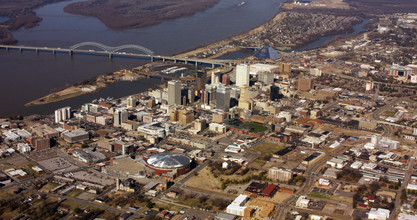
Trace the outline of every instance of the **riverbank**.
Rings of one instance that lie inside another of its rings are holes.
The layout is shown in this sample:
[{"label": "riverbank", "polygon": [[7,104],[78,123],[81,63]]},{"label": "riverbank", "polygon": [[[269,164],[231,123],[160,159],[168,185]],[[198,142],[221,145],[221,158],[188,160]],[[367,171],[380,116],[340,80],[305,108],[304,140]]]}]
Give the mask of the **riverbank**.
[{"label": "riverbank", "polygon": [[110,85],[114,84],[115,82],[123,80],[126,81],[131,81],[138,80],[144,78],[144,77],[130,70],[125,69],[104,75],[103,75],[86,80],[64,89],[57,92],[54,92],[35,100],[25,104],[26,107],[32,106],[48,104],[58,102],[79,96],[98,92]]}]

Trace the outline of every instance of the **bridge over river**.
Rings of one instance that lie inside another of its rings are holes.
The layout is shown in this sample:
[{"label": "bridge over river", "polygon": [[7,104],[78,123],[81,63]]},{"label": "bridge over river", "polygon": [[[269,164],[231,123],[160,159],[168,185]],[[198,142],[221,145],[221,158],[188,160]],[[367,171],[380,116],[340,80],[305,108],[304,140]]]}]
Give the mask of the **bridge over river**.
[{"label": "bridge over river", "polygon": [[[76,44],[68,48],[43,47],[35,46],[11,45],[0,45],[0,49],[3,49],[7,51],[12,50],[17,50],[21,52],[26,51],[35,51],[36,53],[45,52],[49,52],[53,54],[61,53],[65,53],[71,56],[78,54],[89,55],[102,56],[106,56],[111,60],[113,57],[128,58],[149,59],[151,62],[160,61],[168,61],[188,63],[192,63],[196,65],[211,65],[213,68],[218,66],[223,67],[229,67],[237,64],[238,62],[235,60],[205,59],[183,58],[172,56],[155,55],[153,51],[147,48],[137,45],[124,45],[113,47],[102,44],[95,42],[81,42],[83,43]],[[141,53],[135,53],[119,52],[125,49],[130,49],[137,50]],[[85,46],[98,48],[100,50],[93,50],[79,49],[82,47],[87,47]]]}]

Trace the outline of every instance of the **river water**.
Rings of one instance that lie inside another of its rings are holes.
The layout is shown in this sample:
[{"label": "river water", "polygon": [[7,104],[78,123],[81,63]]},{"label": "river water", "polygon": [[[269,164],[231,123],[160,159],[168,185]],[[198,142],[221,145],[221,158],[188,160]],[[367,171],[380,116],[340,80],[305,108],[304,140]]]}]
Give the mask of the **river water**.
[{"label": "river water", "polygon": [[[134,44],[146,47],[161,55],[168,55],[177,53],[232,36],[251,29],[264,23],[277,13],[282,0],[245,0],[246,4],[236,7],[242,0],[221,0],[217,5],[203,12],[187,17],[165,22],[158,25],[132,30],[112,30],[108,28],[96,18],[82,16],[65,13],[62,9],[71,2],[64,2],[48,5],[38,9],[37,13],[43,20],[39,26],[31,29],[22,29],[12,33],[15,38],[19,41],[19,45],[68,48],[72,45],[82,42],[91,41],[113,46],[128,44]],[[119,82],[102,90],[98,93],[81,96],[55,103],[39,106],[25,107],[24,104],[52,92],[70,86],[77,82],[106,73],[115,71],[125,68],[132,68],[143,64],[148,61],[137,59],[115,58],[109,61],[106,57],[82,55],[69,56],[64,54],[53,55],[49,53],[42,52],[38,55],[33,52],[25,51],[21,53],[17,51],[6,52],[0,49],[0,76],[2,80],[0,80],[0,116],[11,115],[50,114],[57,108],[68,106],[78,108],[83,104],[97,98],[110,96],[117,98],[141,92],[161,81],[154,79],[146,79],[136,82]],[[304,47],[295,49],[299,51],[318,46],[336,36],[323,38]],[[224,58],[240,58],[251,54],[250,50],[227,55]],[[362,31],[363,24],[355,25],[355,33]]]},{"label": "river water", "polygon": [[[69,14],[64,12],[63,8],[72,2],[64,2],[48,5],[39,9],[35,12],[43,19],[39,26],[29,29],[22,29],[12,33],[20,45],[54,47],[66,48],[77,43],[88,41],[97,42],[111,46],[130,44],[140,45],[153,50],[156,54],[167,55],[174,54],[235,35],[263,24],[277,13],[282,0],[245,0],[246,4],[236,7],[243,0],[221,0],[218,4],[207,10],[191,16],[165,22],[158,25],[132,30],[111,30],[95,18]],[[9,115],[50,114],[57,108],[69,105],[75,108],[97,97],[104,97],[111,96],[116,98],[143,91],[159,81],[121,82],[105,89],[93,95],[82,96],[56,103],[32,107],[24,107],[25,103],[41,97],[55,90],[64,88],[82,80],[124,68],[131,68],[143,64],[144,60],[116,58],[111,61],[104,57],[81,55],[76,55],[72,58],[63,54],[53,55],[49,53],[41,53],[37,55],[33,52],[23,52],[13,51],[7,52],[0,50],[0,78],[0,116]]]}]

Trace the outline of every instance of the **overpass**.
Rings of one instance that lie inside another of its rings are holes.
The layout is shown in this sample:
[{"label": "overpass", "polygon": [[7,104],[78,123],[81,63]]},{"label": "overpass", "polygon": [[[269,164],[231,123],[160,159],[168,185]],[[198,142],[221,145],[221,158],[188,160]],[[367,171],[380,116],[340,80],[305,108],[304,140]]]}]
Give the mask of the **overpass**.
[{"label": "overpass", "polygon": [[[110,60],[114,57],[144,59],[148,59],[152,62],[161,61],[165,62],[167,61],[171,61],[175,63],[180,62],[186,63],[191,63],[196,66],[201,65],[211,65],[212,68],[217,67],[230,67],[239,63],[235,60],[206,59],[190,58],[182,58],[171,56],[155,55],[153,51],[141,46],[137,45],[123,45],[115,47],[107,46],[99,43],[93,42],[81,42],[83,43],[76,44],[68,48],[53,47],[49,47],[9,45],[0,45],[0,50],[3,49],[7,51],[13,50],[17,50],[21,52],[26,51],[33,51],[38,54],[41,52],[48,52],[54,54],[54,55],[58,53],[65,54],[72,56],[76,54],[90,55],[103,56],[107,56]],[[140,51],[142,53],[133,53],[119,52],[125,49],[132,49]],[[85,46],[95,47],[100,50],[93,50],[79,49]]]}]

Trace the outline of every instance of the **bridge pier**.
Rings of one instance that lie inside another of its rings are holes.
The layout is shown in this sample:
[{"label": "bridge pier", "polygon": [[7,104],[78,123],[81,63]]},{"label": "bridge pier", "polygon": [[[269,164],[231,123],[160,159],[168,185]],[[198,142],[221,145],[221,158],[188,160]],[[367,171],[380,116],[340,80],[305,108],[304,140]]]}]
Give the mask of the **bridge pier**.
[{"label": "bridge pier", "polygon": [[185,63],[186,65],[188,61],[185,59],[185,61],[184,59]]},{"label": "bridge pier", "polygon": [[174,59],[174,63],[177,63],[177,61],[178,60]]},{"label": "bridge pier", "polygon": [[23,52],[23,48],[20,47],[19,50],[21,54]]},{"label": "bridge pier", "polygon": [[162,58],[162,61],[165,62],[165,58]]},{"label": "bridge pier", "polygon": [[151,56],[151,62],[154,62],[154,58],[155,57]]},{"label": "bridge pier", "polygon": [[110,60],[113,58],[113,54],[111,53],[110,54],[109,52],[108,57]]},{"label": "bridge pier", "polygon": [[5,47],[7,53],[8,51],[9,53],[9,47]]},{"label": "bridge pier", "polygon": [[52,50],[52,54],[55,55],[56,55],[56,51],[54,50]]},{"label": "bridge pier", "polygon": [[69,50],[69,55],[72,56],[73,56],[73,51],[71,50]]},{"label": "bridge pier", "polygon": [[212,66],[213,70],[215,67],[215,65],[213,63]]},{"label": "bridge pier", "polygon": [[36,48],[35,52],[38,56],[39,52],[39,50],[40,49]]},{"label": "bridge pier", "polygon": [[195,62],[195,66],[197,69],[198,65],[198,62],[196,60]]}]

